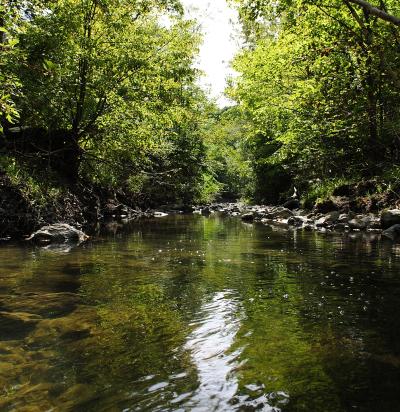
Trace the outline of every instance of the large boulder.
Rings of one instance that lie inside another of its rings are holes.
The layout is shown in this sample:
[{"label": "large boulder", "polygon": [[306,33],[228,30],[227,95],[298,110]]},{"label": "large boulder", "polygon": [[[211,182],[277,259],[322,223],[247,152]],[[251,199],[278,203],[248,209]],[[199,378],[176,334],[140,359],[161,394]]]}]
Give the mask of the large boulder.
[{"label": "large boulder", "polygon": [[208,206],[206,206],[202,208],[201,211],[201,215],[205,216],[209,216],[212,212],[210,207]]},{"label": "large boulder", "polygon": [[400,224],[400,209],[394,209],[390,210],[386,210],[381,213],[380,222],[381,220],[381,225],[383,229],[387,229],[394,225],[399,224]]},{"label": "large boulder", "polygon": [[37,243],[41,244],[60,243],[74,243],[79,244],[85,241],[89,238],[85,233],[78,229],[77,229],[70,225],[63,223],[57,223],[51,225],[45,226],[40,229],[32,234],[27,240]]}]

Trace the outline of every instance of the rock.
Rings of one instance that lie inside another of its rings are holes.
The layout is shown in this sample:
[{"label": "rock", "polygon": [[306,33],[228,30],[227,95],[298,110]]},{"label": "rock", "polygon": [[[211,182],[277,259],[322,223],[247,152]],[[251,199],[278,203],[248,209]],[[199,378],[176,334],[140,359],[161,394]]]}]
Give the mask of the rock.
[{"label": "rock", "polygon": [[189,205],[185,204],[181,207],[181,211],[185,214],[190,214],[194,212],[195,208],[196,207]]},{"label": "rock", "polygon": [[95,333],[95,324],[96,314],[93,308],[81,306],[74,311],[67,316],[48,319],[44,319],[37,323],[36,327],[26,340],[28,344],[42,345],[43,344],[49,345],[61,339],[70,342],[88,338]]},{"label": "rock", "polygon": [[337,221],[340,215],[339,212],[335,211],[333,211],[318,219],[315,223],[317,227],[325,227],[334,223]]},{"label": "rock", "polygon": [[333,227],[334,230],[337,231],[341,231],[341,232],[346,230],[349,227],[344,223],[336,223]]},{"label": "rock", "polygon": [[381,213],[380,220],[381,225],[383,229],[387,229],[392,227],[393,225],[400,224],[400,209],[393,209],[391,210],[386,210]]},{"label": "rock", "polygon": [[350,216],[347,214],[340,214],[338,220],[336,221],[340,224],[347,224],[350,219]]},{"label": "rock", "polygon": [[207,206],[201,209],[201,215],[205,216],[209,216],[211,213],[211,209]]},{"label": "rock", "polygon": [[314,211],[318,213],[326,213],[334,211],[345,211],[349,209],[349,200],[347,197],[335,196],[331,196],[329,199],[323,200],[316,203],[314,207]]},{"label": "rock", "polygon": [[396,224],[387,229],[382,232],[382,236],[391,240],[394,241],[400,238],[400,224]]},{"label": "rock", "polygon": [[377,230],[381,230],[381,225],[380,220],[379,218],[375,216],[371,216],[370,219],[370,221],[368,225],[368,228]]},{"label": "rock", "polygon": [[27,240],[37,243],[41,244],[58,243],[75,243],[79,244],[85,241],[89,238],[84,232],[69,225],[64,223],[58,223],[51,225],[42,227],[42,228],[32,234]]},{"label": "rock", "polygon": [[41,320],[40,316],[28,313],[20,312],[0,312],[0,339],[3,340],[21,339],[31,332],[36,326],[37,323]]},{"label": "rock", "polygon": [[286,208],[282,207],[277,207],[279,208],[272,209],[266,216],[267,218],[272,219],[276,219],[280,218],[281,219],[287,219],[293,216],[293,212]]},{"label": "rock", "polygon": [[57,400],[62,410],[77,410],[81,409],[81,405],[87,403],[96,397],[96,392],[94,387],[87,384],[75,384],[67,389]]},{"label": "rock", "polygon": [[241,217],[242,221],[247,222],[253,222],[255,218],[255,216],[253,212],[248,212],[250,213],[243,214]]},{"label": "rock", "polygon": [[154,217],[159,218],[168,216],[168,214],[163,212],[157,211],[154,212]]},{"label": "rock", "polygon": [[103,212],[104,216],[108,217],[125,216],[129,216],[133,214],[134,214],[134,210],[125,205],[120,203],[117,201],[113,199],[109,199],[106,204],[102,212]]},{"label": "rock", "polygon": [[4,308],[4,310],[11,312],[29,312],[30,314],[43,316],[50,318],[66,315],[74,310],[80,300],[79,296],[77,294],[69,292],[60,292],[56,293],[31,293],[8,296],[0,300],[0,306]]},{"label": "rock", "polygon": [[294,211],[293,210],[293,214],[296,216],[300,216],[305,217],[310,213],[306,210],[302,209],[298,209]]},{"label": "rock", "polygon": [[382,233],[382,229],[378,228],[368,228],[367,231],[369,233],[378,234]]},{"label": "rock", "polygon": [[296,216],[292,216],[287,220],[287,224],[291,226],[299,227],[303,226],[303,224],[308,220],[304,217]]},{"label": "rock", "polygon": [[287,201],[282,205],[287,209],[292,210],[299,209],[300,207],[300,201],[297,199],[291,199]]},{"label": "rock", "polygon": [[364,216],[360,215],[354,218],[350,220],[349,219],[348,226],[353,230],[363,230],[367,228],[370,222],[370,218],[368,216]]}]

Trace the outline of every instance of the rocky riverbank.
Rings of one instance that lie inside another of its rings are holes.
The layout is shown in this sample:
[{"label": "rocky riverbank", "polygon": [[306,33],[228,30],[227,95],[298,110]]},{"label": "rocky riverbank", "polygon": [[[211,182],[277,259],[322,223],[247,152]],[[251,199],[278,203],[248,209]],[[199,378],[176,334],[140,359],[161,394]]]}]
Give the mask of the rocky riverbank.
[{"label": "rocky riverbank", "polygon": [[317,210],[309,211],[302,209],[296,209],[292,210],[283,206],[251,206],[236,204],[215,204],[199,207],[196,209],[195,213],[206,215],[213,213],[221,213],[229,216],[241,218],[245,222],[260,222],[266,225],[276,226],[290,228],[295,228],[300,230],[326,232],[365,232],[379,234],[394,241],[400,240],[400,209],[391,209],[385,210],[379,213],[368,213],[362,214],[351,211],[346,212],[338,210],[322,213]]},{"label": "rocky riverbank", "polygon": [[[70,225],[73,229],[67,229],[71,234],[75,228],[89,234],[96,233],[94,228],[110,221],[118,220],[122,223],[141,218],[161,217],[166,214],[181,213],[198,213],[205,215],[217,212],[226,215],[240,218],[246,222],[260,222],[267,225],[311,231],[328,232],[366,232],[381,235],[395,241],[400,237],[400,210],[397,204],[387,200],[381,204],[376,202],[368,208],[361,206],[363,197],[338,196],[349,193],[340,191],[323,202],[316,203],[311,210],[302,209],[300,201],[294,196],[281,206],[247,205],[236,203],[218,203],[192,207],[183,204],[159,206],[144,210],[136,206],[130,197],[123,193],[115,192],[81,182],[73,187],[67,187],[39,195],[33,193],[30,185],[21,183],[16,184],[0,169],[0,240],[19,239],[26,239],[41,228],[62,224]],[[41,234],[40,238],[48,241],[51,236]],[[357,190],[357,196],[364,192]]]},{"label": "rocky riverbank", "polygon": [[28,184],[16,183],[0,169],[0,240],[4,241],[12,239],[25,239],[33,233],[43,227],[60,223],[67,224],[85,231],[92,232],[94,227],[100,223],[115,219],[121,219],[130,220],[152,216],[151,212],[141,209],[133,204],[128,197],[99,187],[82,182],[76,185],[49,189],[46,193],[36,191]]}]

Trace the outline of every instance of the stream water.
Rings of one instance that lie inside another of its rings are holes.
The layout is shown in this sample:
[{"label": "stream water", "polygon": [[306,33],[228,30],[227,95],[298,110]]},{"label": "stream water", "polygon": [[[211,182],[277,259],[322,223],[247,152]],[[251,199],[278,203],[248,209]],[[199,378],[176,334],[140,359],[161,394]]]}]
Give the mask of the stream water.
[{"label": "stream water", "polygon": [[249,225],[233,218],[190,216],[170,216],[123,226],[111,224],[103,234],[81,247],[70,250],[48,250],[18,245],[3,245],[0,249],[0,411],[205,411],[320,411],[400,411],[400,247],[361,234],[339,235],[277,230],[259,224]]}]

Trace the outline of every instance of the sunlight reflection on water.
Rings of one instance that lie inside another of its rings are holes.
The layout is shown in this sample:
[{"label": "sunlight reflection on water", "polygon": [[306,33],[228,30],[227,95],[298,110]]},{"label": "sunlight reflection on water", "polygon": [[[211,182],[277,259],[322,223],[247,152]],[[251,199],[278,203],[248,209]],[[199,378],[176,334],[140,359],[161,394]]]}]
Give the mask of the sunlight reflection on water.
[{"label": "sunlight reflection on water", "polygon": [[232,345],[241,323],[240,308],[239,304],[233,299],[230,291],[216,292],[211,302],[203,304],[199,316],[198,325],[189,337],[186,346],[191,351],[193,361],[197,367],[200,384],[187,406],[193,411],[217,411],[232,410],[232,406],[229,402],[234,396],[238,388],[238,380],[231,372],[238,366],[237,358],[242,350],[230,351]]}]

